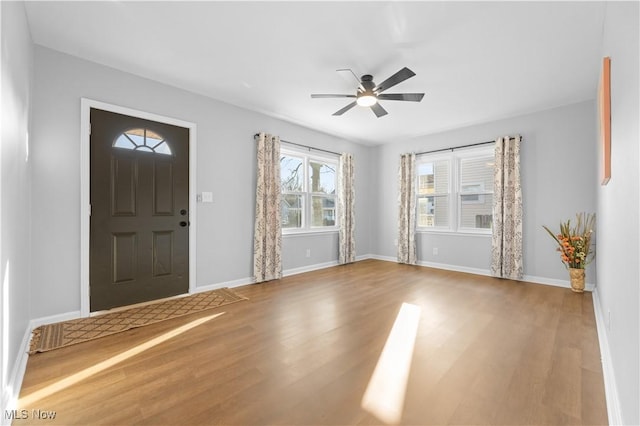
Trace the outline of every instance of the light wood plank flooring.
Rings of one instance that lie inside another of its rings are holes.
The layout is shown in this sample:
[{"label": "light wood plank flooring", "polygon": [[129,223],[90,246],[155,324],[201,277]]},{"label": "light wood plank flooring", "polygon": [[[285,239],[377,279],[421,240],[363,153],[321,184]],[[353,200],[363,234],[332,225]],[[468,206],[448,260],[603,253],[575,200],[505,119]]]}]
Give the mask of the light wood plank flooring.
[{"label": "light wood plank flooring", "polygon": [[[14,421],[14,425],[56,423],[60,424],[215,425],[341,425],[384,424],[381,418],[362,408],[362,399],[403,302],[421,308],[404,396],[400,398],[399,419],[386,421],[413,425],[444,424],[560,425],[607,424],[607,419],[600,358],[591,293],[577,294],[565,289],[373,260],[366,261],[293,276],[274,282],[246,286],[234,289],[251,300],[181,318],[166,321],[82,344],[30,356],[21,392],[20,407],[28,418]],[[55,411],[55,420],[41,420],[33,410]]]}]

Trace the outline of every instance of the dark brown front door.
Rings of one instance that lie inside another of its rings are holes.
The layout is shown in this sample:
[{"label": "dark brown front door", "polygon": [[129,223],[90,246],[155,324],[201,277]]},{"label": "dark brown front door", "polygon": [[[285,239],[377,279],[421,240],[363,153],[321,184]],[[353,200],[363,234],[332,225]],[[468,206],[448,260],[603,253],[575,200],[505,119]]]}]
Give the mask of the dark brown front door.
[{"label": "dark brown front door", "polygon": [[92,108],[90,146],[91,169],[90,266],[90,308],[91,312],[187,293],[189,286],[189,194],[189,129]]}]

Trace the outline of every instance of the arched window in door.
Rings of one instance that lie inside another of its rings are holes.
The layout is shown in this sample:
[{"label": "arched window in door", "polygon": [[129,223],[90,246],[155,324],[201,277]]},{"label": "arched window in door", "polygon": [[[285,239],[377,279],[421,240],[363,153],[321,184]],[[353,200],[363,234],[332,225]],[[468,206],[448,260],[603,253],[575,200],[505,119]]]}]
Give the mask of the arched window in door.
[{"label": "arched window in door", "polygon": [[154,153],[164,155],[173,155],[170,146],[164,138],[152,130],[140,128],[136,128],[134,129],[128,130],[117,137],[113,144],[114,147],[124,149]]}]

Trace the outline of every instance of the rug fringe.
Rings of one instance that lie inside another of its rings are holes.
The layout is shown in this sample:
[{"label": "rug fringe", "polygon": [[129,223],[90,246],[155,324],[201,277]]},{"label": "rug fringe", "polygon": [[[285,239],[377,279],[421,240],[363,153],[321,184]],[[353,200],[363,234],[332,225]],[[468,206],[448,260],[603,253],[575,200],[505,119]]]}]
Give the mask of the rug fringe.
[{"label": "rug fringe", "polygon": [[39,326],[32,331],[32,337],[30,343],[30,347],[28,352],[30,355],[38,352],[39,347],[41,342],[43,326]]}]

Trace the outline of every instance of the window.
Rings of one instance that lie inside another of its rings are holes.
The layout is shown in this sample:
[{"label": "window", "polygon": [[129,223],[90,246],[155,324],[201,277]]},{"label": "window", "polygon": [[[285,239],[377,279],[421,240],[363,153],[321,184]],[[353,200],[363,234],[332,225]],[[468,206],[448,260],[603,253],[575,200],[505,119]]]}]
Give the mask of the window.
[{"label": "window", "polygon": [[148,129],[136,128],[127,131],[119,135],[112,145],[117,148],[132,150],[137,151],[150,152],[165,155],[172,155],[171,149],[163,137]]},{"label": "window", "polygon": [[441,154],[420,156],[417,161],[417,225],[419,230],[482,233],[490,233],[492,225],[493,191],[493,146]]},{"label": "window", "polygon": [[282,148],[280,162],[281,166],[282,218],[282,228],[284,232],[328,230],[336,228],[336,215],[337,202],[336,198],[338,159],[320,157],[290,149]]},{"label": "window", "polygon": [[417,166],[418,174],[417,202],[418,214],[418,227],[439,228],[449,228],[450,206],[450,159],[435,159],[431,161],[420,162]]},{"label": "window", "polygon": [[494,159],[492,154],[488,155],[485,154],[472,157],[459,159],[459,228],[475,230],[482,229],[490,229],[492,224],[493,194],[493,187],[494,169],[493,165]]}]

